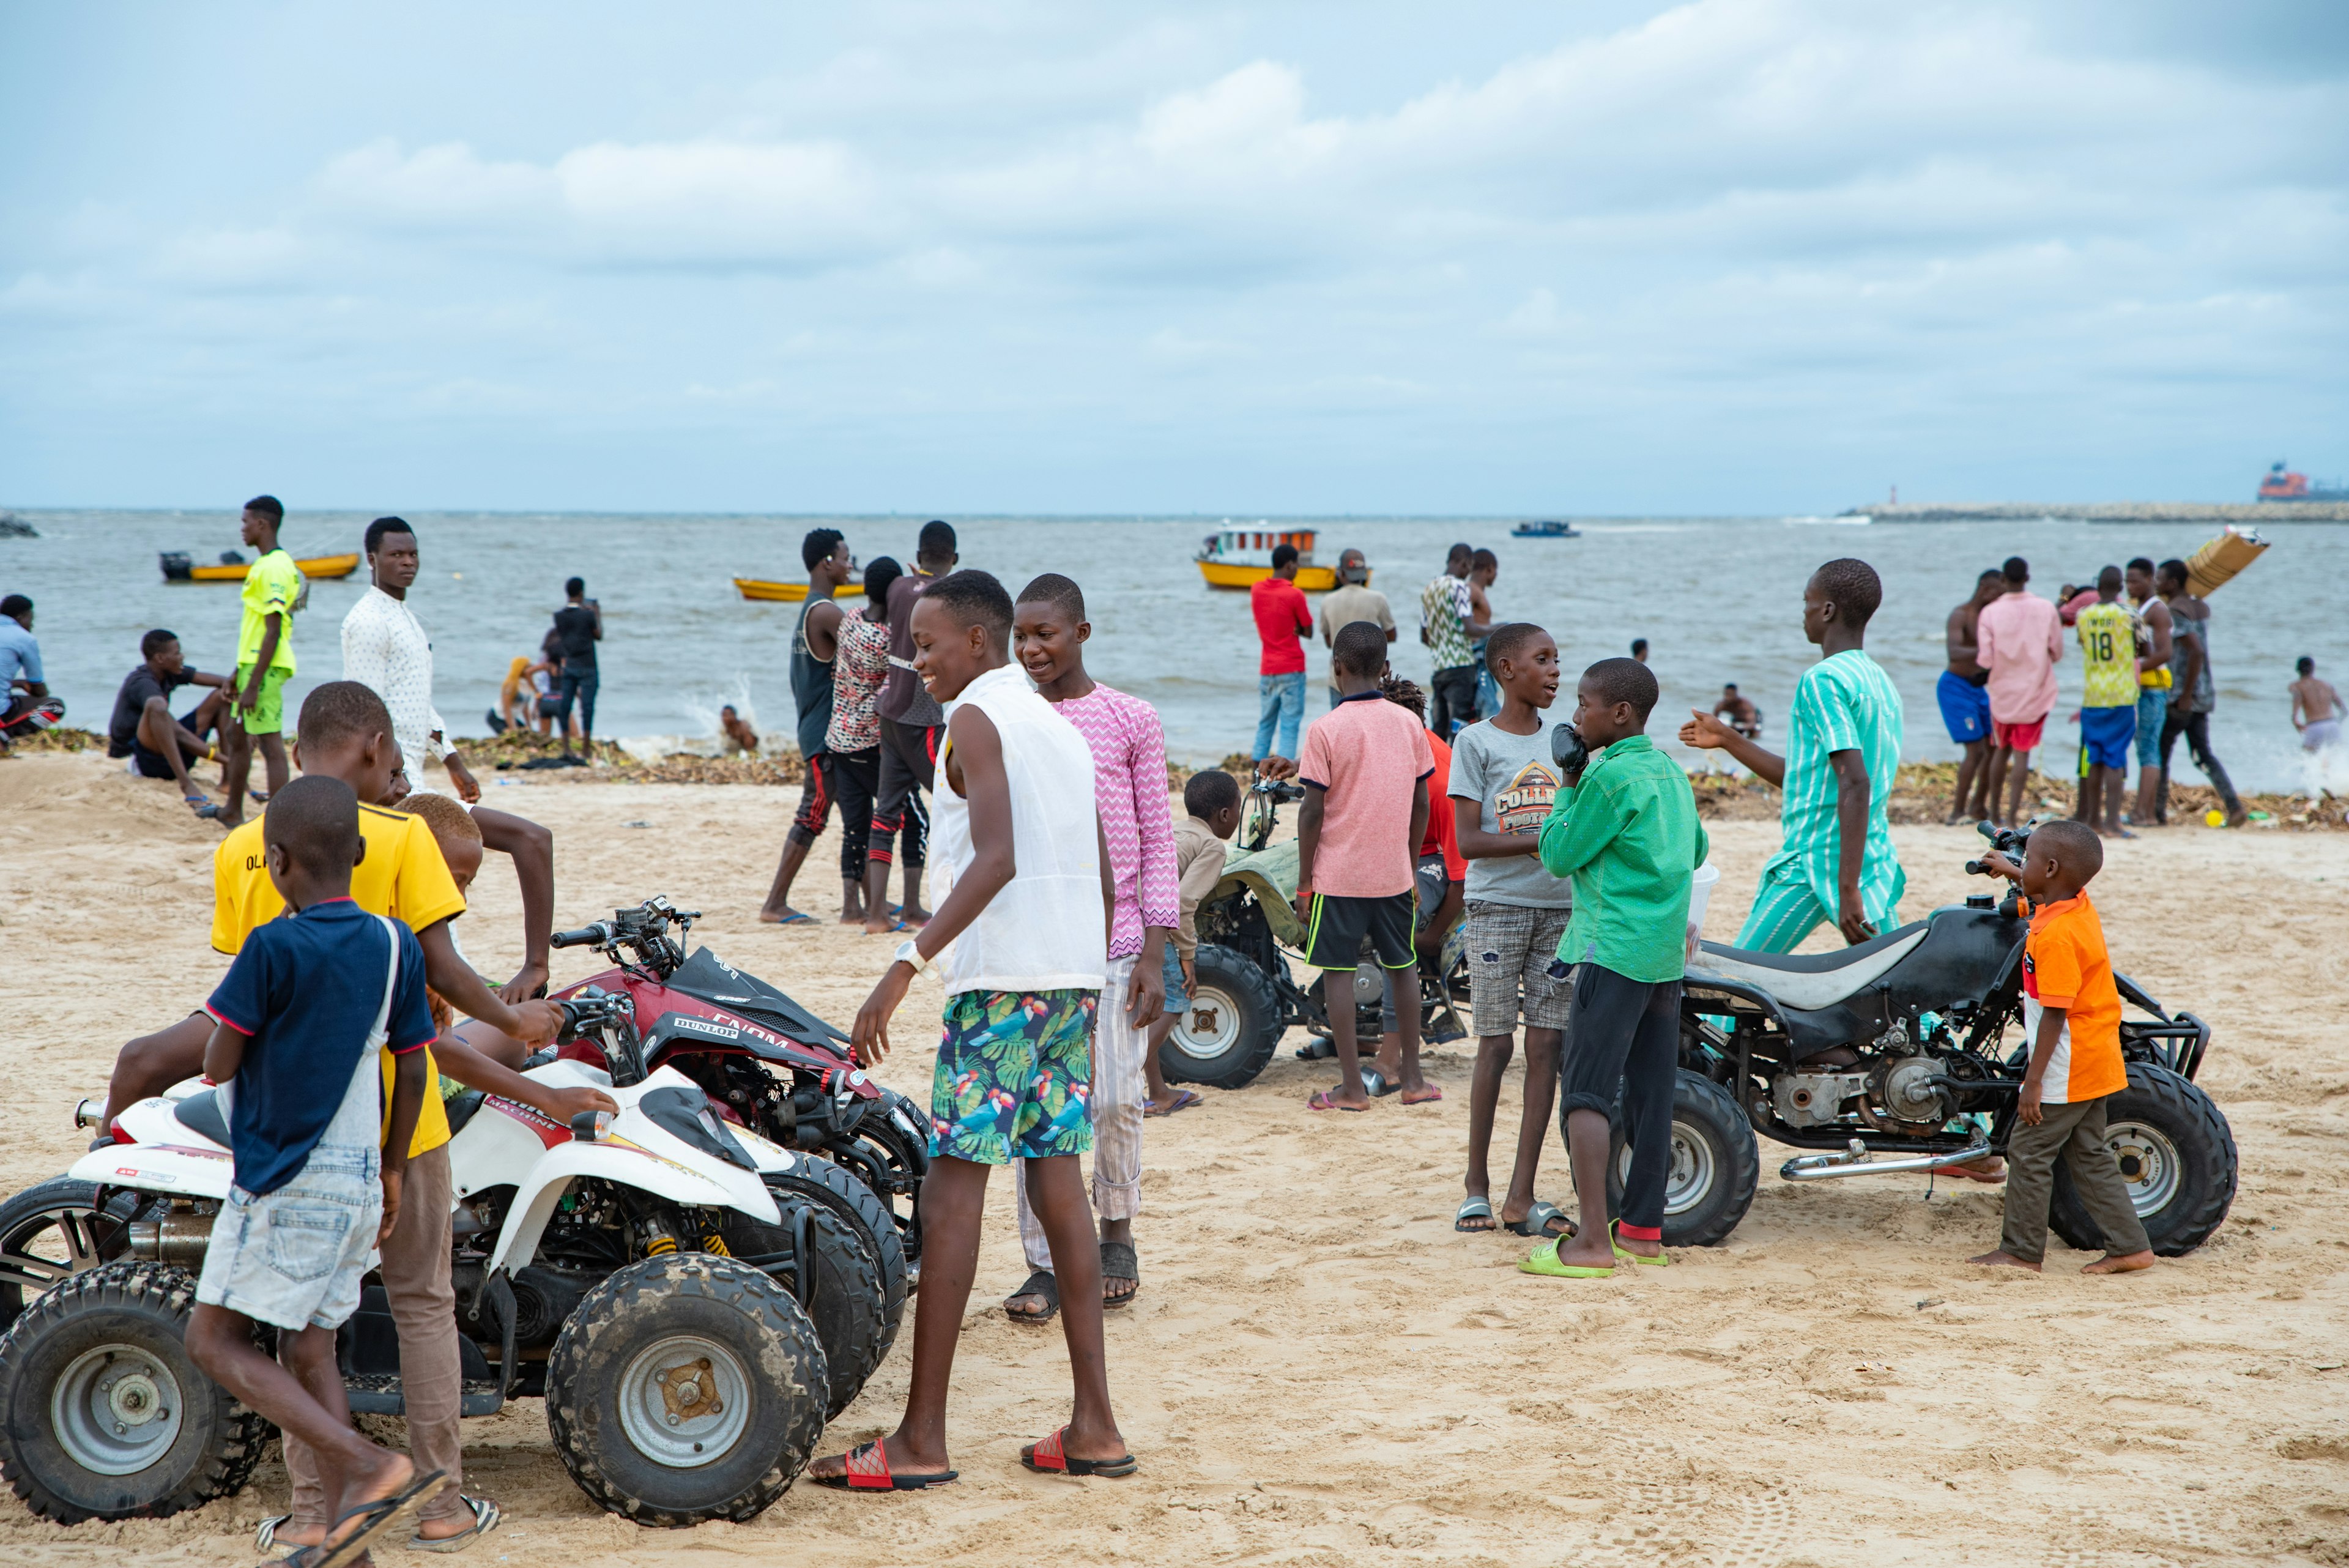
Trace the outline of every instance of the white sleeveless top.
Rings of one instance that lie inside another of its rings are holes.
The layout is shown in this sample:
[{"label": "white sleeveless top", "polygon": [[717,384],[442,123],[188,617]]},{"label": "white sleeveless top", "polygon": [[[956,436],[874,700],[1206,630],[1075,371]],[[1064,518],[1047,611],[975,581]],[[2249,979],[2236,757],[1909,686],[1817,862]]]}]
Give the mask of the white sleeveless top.
[{"label": "white sleeveless top", "polygon": [[[975,991],[1026,992],[1103,987],[1107,957],[1092,751],[1081,733],[1036,691],[1015,664],[982,673],[946,707],[947,721],[963,706],[976,706],[989,718],[1000,738],[1011,803],[1016,875],[937,961],[948,995]],[[933,798],[931,869],[935,909],[975,858],[968,803],[948,784],[943,757]]]}]

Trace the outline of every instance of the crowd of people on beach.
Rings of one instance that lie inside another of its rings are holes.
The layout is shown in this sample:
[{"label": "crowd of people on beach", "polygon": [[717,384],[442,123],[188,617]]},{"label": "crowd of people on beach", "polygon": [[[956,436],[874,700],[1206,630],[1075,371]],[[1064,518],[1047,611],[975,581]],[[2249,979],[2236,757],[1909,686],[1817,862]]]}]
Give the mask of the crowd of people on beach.
[{"label": "crowd of people on beach", "polygon": [[[761,919],[792,926],[792,886],[837,810],[843,923],[900,939],[849,1033],[862,1064],[887,1058],[894,1016],[923,975],[945,992],[931,1095],[923,1265],[906,1409],[889,1437],[814,1462],[810,1479],[852,1490],[916,1490],[953,1480],[945,1417],[991,1168],[1009,1164],[1027,1276],[1002,1301],[1015,1323],[1063,1323],[1074,1389],[1071,1420],[1019,1452],[1030,1469],[1085,1476],[1134,1472],[1112,1403],[1103,1319],[1141,1292],[1144,1127],[1199,1100],[1163,1078],[1158,1055],[1196,986],[1197,912],[1220,878],[1249,788],[1301,784],[1294,894],[1305,967],[1321,977],[1336,1081],[1309,1094],[1311,1112],[1362,1115],[1391,1096],[1407,1115],[1444,1098],[1423,1070],[1418,973],[1461,927],[1476,1042],[1455,1230],[1526,1237],[1525,1272],[1577,1281],[1669,1263],[1662,1229],[1683,981],[1699,940],[1690,910],[1710,852],[1688,774],[1648,733],[1662,691],[1641,645],[1580,668],[1566,727],[1551,718],[1570,665],[1551,630],[1494,614],[1492,555],[1461,544],[1420,595],[1419,635],[1436,662],[1425,691],[1391,669],[1397,619],[1352,550],[1316,616],[1280,552],[1252,596],[1265,665],[1253,774],[1191,774],[1175,813],[1157,711],[1087,673],[1091,625],[1081,584],[1048,572],[1017,592],[960,562],[951,525],[922,526],[907,569],[887,556],[857,566],[838,530],[811,529],[801,547],[810,583],[789,653],[804,783]],[[249,573],[232,674],[193,671],[171,631],[150,630],[115,703],[117,753],[230,830],[215,853],[213,945],[234,962],[205,1009],[121,1049],[100,1120],[200,1072],[233,1083],[236,1233],[206,1252],[188,1343],[198,1365],[285,1432],[293,1509],[263,1525],[263,1544],[315,1544],[396,1506],[417,1511],[416,1543],[445,1551],[497,1528],[499,1505],[462,1490],[443,1080],[530,1104],[558,1123],[615,1104],[597,1089],[552,1089],[517,1069],[560,1025],[545,993],[554,901],[552,835],[487,807],[433,701],[431,642],[409,598],[421,559],[417,530],[388,515],[365,530],[368,587],[341,625],[342,677],[311,691],[284,738],[304,584],[277,539],[284,509],[264,495],[244,509]],[[2075,819],[2036,828],[2023,855],[1990,858],[2028,898],[2029,1064],[2008,1154],[1959,1172],[2008,1188],[2001,1245],[1976,1262],[2040,1267],[2054,1161],[2063,1159],[2110,1244],[2092,1273],[2144,1269],[2152,1259],[2103,1137],[2102,1103],[2122,1085],[2118,997],[2088,885],[2114,831],[2128,750],[2150,769],[2180,735],[2231,802],[2208,740],[2208,613],[2176,561],[2106,569],[2091,592],[2041,600],[2017,557],[1951,614],[1940,709],[1969,754],[1952,812],[2015,817],[2031,753],[2043,743],[2068,620],[2084,651],[2082,784]],[[1733,687],[1676,727],[1683,746],[1724,754],[1782,793],[1782,833],[1734,946],[1784,954],[1822,923],[1857,945],[1896,928],[1906,885],[1886,818],[1904,733],[1900,695],[1865,646],[1883,586],[1865,561],[1825,562],[1804,585],[1799,624],[1819,656],[1797,681],[1777,752],[1761,746],[1761,713]],[[401,1349],[412,1461],[352,1432],[333,1365],[334,1338],[377,1251]],[[509,857],[522,891],[525,961],[502,986],[473,971],[450,934],[487,850]],[[601,609],[574,577],[545,648],[557,731],[592,736]],[[1512,1169],[1496,1205],[1489,1148],[1521,1030],[1526,1070]],[[1575,1213],[1538,1197],[1539,1157],[1562,1096]],[[1387,982],[1378,1043],[1358,1039],[1352,985],[1367,954]],[[2295,722],[2338,725],[2339,700],[2302,661]],[[1302,723],[1305,639],[1329,649],[1328,711]],[[332,1236],[303,1230],[295,1211],[329,1202],[357,1217]],[[1611,1217],[1609,1177],[1618,1116],[1630,1153]],[[206,799],[189,766],[221,760],[225,799]],[[2159,777],[2139,788],[2137,820],[2161,810]],[[280,1330],[274,1361],[253,1346],[256,1324]],[[729,739],[755,751],[756,732],[730,711]],[[428,763],[440,763],[455,797],[428,792]],[[171,693],[192,684],[204,698],[175,717]],[[266,794],[245,787],[257,752]]]}]

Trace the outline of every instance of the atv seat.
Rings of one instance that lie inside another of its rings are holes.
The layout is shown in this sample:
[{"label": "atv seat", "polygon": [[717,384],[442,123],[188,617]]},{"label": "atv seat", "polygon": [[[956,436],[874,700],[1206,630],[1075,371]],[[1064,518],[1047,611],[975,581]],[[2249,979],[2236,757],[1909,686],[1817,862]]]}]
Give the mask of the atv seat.
[{"label": "atv seat", "polygon": [[1806,1012],[1824,1010],[1872,985],[1921,943],[1928,932],[1928,921],[1916,921],[1857,945],[1825,954],[1779,954],[1736,949],[1709,941],[1702,942],[1699,961],[1689,969],[1689,979],[1700,981],[1706,972],[1764,990],[1786,1009]]},{"label": "atv seat", "polygon": [[207,1089],[179,1101],[174,1108],[175,1118],[182,1125],[199,1136],[224,1148],[230,1146],[231,1137],[226,1117],[221,1106],[216,1089]]}]

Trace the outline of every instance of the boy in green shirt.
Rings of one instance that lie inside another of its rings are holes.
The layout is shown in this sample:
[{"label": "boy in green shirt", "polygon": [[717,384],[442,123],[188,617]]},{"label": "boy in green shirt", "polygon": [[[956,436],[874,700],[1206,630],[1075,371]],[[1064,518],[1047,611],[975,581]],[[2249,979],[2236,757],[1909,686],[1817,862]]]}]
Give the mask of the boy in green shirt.
[{"label": "boy in green shirt", "polygon": [[[1609,1276],[1618,1259],[1662,1265],[1661,1234],[1692,874],[1710,852],[1686,774],[1642,732],[1660,692],[1654,674],[1636,659],[1617,658],[1592,664],[1578,682],[1574,725],[1592,754],[1581,772],[1564,778],[1539,837],[1541,863],[1553,875],[1573,880],[1573,913],[1557,957],[1578,966],[1562,1078],[1570,1158],[1581,1222],[1573,1236],[1543,1242],[1519,1266],[1526,1272],[1577,1279]],[[1619,1223],[1610,1233],[1607,1213],[1609,1116],[1619,1082],[1624,1085],[1627,1131],[1632,1153]]]},{"label": "boy in green shirt", "polygon": [[232,700],[223,723],[225,801],[215,820],[231,829],[243,822],[253,752],[257,742],[264,759],[266,788],[271,796],[286,784],[290,772],[283,735],[283,688],[296,668],[291,642],[291,622],[305,585],[292,557],[277,542],[285,510],[275,496],[263,494],[245,504],[240,526],[244,544],[261,552],[243,581],[236,674],[229,689]]}]

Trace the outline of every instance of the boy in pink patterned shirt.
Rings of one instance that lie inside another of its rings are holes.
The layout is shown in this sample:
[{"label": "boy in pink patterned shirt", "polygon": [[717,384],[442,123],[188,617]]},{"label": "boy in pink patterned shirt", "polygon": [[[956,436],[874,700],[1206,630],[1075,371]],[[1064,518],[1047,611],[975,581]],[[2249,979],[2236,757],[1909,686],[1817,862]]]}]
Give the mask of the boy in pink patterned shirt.
[{"label": "boy in pink patterned shirt", "polygon": [[[1140,1289],[1132,1221],[1138,1211],[1148,1029],[1164,1007],[1164,950],[1180,919],[1180,897],[1162,726],[1149,703],[1092,680],[1082,666],[1081,647],[1091,632],[1078,584],[1059,574],[1046,574],[1023,588],[1015,609],[1012,650],[1040,692],[1086,739],[1095,763],[1096,799],[1114,888],[1108,975],[1096,1021],[1092,1199],[1101,1220],[1103,1306],[1123,1307]],[[1007,1314],[1019,1322],[1046,1323],[1059,1310],[1046,1236],[1028,1203],[1023,1164],[1017,1189],[1019,1226],[1031,1275],[1006,1304]]]}]

